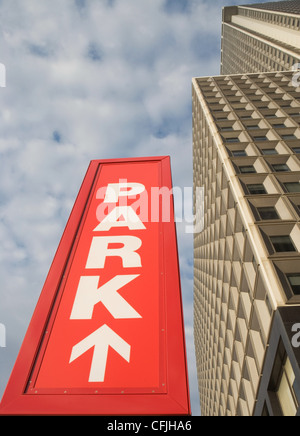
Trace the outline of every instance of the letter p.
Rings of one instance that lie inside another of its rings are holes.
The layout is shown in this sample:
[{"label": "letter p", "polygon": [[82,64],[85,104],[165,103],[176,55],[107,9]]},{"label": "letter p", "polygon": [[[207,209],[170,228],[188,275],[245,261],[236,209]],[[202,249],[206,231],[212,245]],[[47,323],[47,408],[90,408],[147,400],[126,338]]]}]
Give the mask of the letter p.
[{"label": "letter p", "polygon": [[135,196],[142,193],[145,189],[145,186],[139,183],[128,183],[125,179],[125,181],[120,180],[120,183],[116,183],[108,184],[104,201],[104,203],[117,203],[120,197],[124,197]]}]

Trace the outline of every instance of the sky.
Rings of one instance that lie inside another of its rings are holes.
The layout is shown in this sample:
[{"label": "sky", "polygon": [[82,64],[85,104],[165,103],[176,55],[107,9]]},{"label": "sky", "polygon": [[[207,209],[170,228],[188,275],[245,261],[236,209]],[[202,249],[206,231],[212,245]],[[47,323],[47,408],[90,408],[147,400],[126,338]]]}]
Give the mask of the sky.
[{"label": "sky", "polygon": [[[130,157],[171,155],[173,185],[177,187],[192,187],[192,140],[191,79],[196,76],[218,75],[220,70],[221,17],[224,0],[63,0],[0,0],[0,62],[6,66],[6,88],[0,88],[0,322],[6,328],[6,347],[0,347],[0,399],[7,383],[60,239],[90,160]],[[200,415],[193,337],[193,258],[192,235],[186,233],[184,224],[178,224],[178,240],[192,408],[193,415]],[[227,0],[226,5],[239,5],[241,0]]]}]

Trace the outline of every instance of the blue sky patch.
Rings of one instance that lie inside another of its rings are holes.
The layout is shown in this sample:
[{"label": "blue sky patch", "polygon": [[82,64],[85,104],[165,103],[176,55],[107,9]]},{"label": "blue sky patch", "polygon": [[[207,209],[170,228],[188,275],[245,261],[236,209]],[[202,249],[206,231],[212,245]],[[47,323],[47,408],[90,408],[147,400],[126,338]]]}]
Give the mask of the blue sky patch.
[{"label": "blue sky patch", "polygon": [[190,11],[191,5],[191,1],[189,0],[165,0],[164,9],[166,12],[171,13],[187,13]]},{"label": "blue sky patch", "polygon": [[49,49],[49,47],[42,45],[36,44],[32,44],[32,43],[28,45],[28,46],[30,53],[34,55],[35,56],[42,58],[46,58],[50,56],[52,54],[52,50]]},{"label": "blue sky patch", "polygon": [[53,132],[52,137],[53,140],[58,143],[61,143],[62,139],[62,137],[59,131],[58,132],[57,130]]},{"label": "blue sky patch", "polygon": [[95,62],[99,62],[101,61],[103,57],[103,53],[101,49],[98,45],[98,44],[92,42],[92,43],[89,44],[87,52],[87,55],[89,59]]}]

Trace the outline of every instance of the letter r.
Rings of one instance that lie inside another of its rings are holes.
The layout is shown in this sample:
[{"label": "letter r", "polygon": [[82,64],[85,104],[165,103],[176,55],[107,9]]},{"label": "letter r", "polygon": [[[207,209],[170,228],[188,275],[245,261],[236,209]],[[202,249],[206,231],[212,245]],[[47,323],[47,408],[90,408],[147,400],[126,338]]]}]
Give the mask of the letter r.
[{"label": "letter r", "polygon": [[[86,265],[86,269],[95,269],[104,268],[106,257],[121,257],[124,268],[137,267],[141,267],[141,257],[136,251],[141,247],[142,243],[140,238],[133,236],[95,236],[92,241]],[[122,248],[109,248],[109,244],[122,244]]]}]

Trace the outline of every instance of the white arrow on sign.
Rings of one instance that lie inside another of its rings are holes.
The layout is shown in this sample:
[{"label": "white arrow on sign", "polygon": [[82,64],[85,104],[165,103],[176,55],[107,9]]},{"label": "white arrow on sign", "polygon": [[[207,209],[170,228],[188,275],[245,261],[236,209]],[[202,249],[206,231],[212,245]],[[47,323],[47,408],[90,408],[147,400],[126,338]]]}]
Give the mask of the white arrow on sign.
[{"label": "white arrow on sign", "polygon": [[92,361],[89,378],[89,382],[104,382],[109,345],[129,363],[131,346],[118,335],[110,328],[106,325],[104,325],[73,347],[69,363],[71,363],[91,348],[94,347],[94,349]]}]

